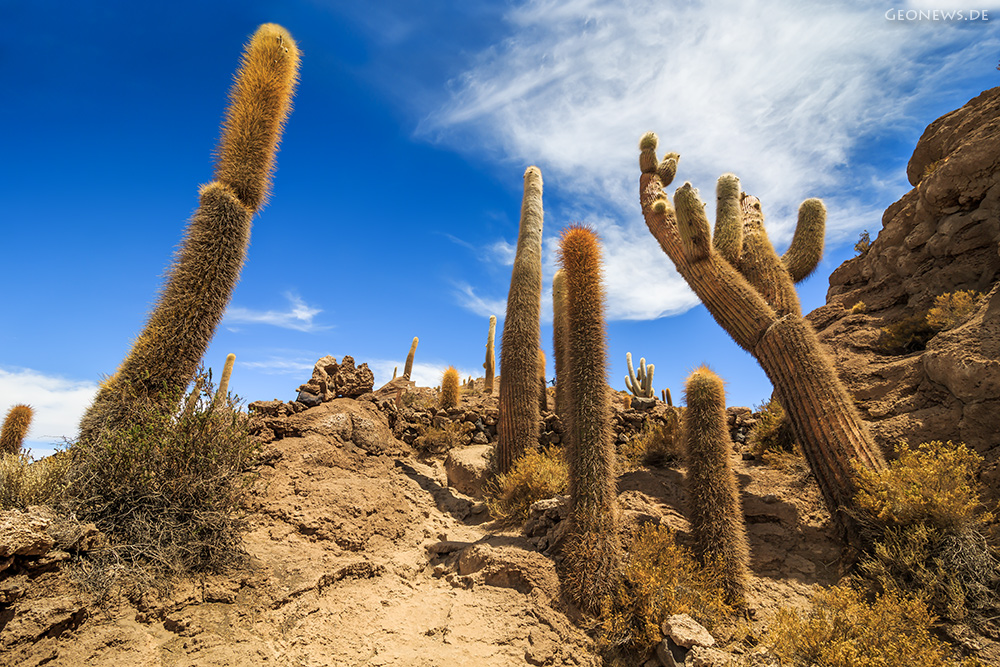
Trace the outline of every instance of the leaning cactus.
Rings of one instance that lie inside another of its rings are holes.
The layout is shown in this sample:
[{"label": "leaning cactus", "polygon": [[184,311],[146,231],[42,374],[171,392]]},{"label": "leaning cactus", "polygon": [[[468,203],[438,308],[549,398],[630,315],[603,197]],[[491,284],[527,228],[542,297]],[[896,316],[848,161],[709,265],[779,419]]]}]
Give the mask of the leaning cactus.
[{"label": "leaning cactus", "polygon": [[0,454],[19,454],[33,417],[33,409],[27,404],[17,404],[10,408],[0,429]]},{"label": "leaning cactus", "polygon": [[217,155],[215,180],[200,189],[200,207],[191,220],[153,314],[115,374],[103,383],[94,401],[81,420],[80,439],[91,439],[104,427],[112,427],[127,421],[131,405],[150,400],[159,401],[165,409],[171,409],[192,378],[231,298],[245,258],[252,218],[267,198],[282,129],[291,107],[291,99],[297,78],[299,58],[297,46],[285,29],[274,24],[263,24],[246,47],[232,90]]},{"label": "leaning cactus", "polygon": [[405,363],[403,377],[410,381],[415,354],[419,341],[418,337],[414,337]]},{"label": "leaning cactus", "polygon": [[514,462],[529,449],[538,445],[539,425],[537,366],[537,353],[540,337],[541,263],[541,246],[543,221],[541,172],[535,167],[529,167],[524,174],[524,187],[519,236],[512,274],[502,338],[501,365],[503,380],[500,385],[498,429],[498,444],[496,448],[496,473],[504,474],[508,473]]},{"label": "leaning cactus", "polygon": [[486,348],[486,355],[484,365],[485,373],[484,392],[491,395],[494,389],[495,357],[494,342],[497,317],[491,314],[489,321],[488,338]]},{"label": "leaning cactus", "polygon": [[733,201],[739,188],[727,174],[719,183],[720,204],[714,241],[702,202],[690,183],[676,190],[673,206],[663,191],[675,174],[679,157],[674,153],[656,163],[657,135],[649,133],[640,141],[640,199],[647,227],[682,275],[721,326],[758,361],[772,383],[822,491],[826,503],[844,539],[860,541],[859,528],[852,516],[856,488],[854,466],[882,469],[886,464],[810,324],[802,317],[792,282],[805,276],[821,255],[823,209],[820,203],[810,199],[800,209],[796,248],[779,259],[765,236],[761,206],[756,198],[740,194],[738,209]]},{"label": "leaning cactus", "polygon": [[627,352],[626,357],[628,372],[626,379],[626,385],[629,391],[637,397],[652,398],[656,395],[652,387],[652,382],[655,366],[651,364],[647,367],[645,359],[641,358],[638,373],[634,372],[631,353]]},{"label": "leaning cactus", "polygon": [[682,428],[688,469],[686,477],[690,522],[696,550],[703,563],[718,569],[728,604],[744,606],[749,578],[749,546],[736,478],[730,460],[732,450],[725,410],[725,394],[722,380],[709,369],[702,367],[694,371],[686,382],[687,409],[684,413]]},{"label": "leaning cactus", "polygon": [[586,227],[571,227],[563,232],[560,244],[560,262],[565,275],[566,343],[567,359],[564,363],[566,392],[568,399],[566,432],[571,504],[568,542],[564,550],[565,581],[570,595],[584,608],[593,611],[598,609],[602,600],[616,585],[621,556],[617,531],[617,483],[614,441],[611,425],[611,391],[606,379],[607,372],[601,250],[595,233]]}]

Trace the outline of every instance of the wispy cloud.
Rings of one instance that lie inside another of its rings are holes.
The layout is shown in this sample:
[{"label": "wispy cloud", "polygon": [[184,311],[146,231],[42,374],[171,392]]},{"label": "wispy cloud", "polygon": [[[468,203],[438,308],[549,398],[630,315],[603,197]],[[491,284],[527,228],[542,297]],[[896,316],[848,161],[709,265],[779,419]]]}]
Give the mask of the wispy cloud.
[{"label": "wispy cloud", "polygon": [[[449,364],[442,362],[414,362],[411,373],[411,380],[415,382],[417,386],[428,387],[435,387],[440,386],[443,374]],[[405,364],[405,359],[399,360],[375,360],[367,362],[375,377],[375,388],[379,387],[392,379],[395,368],[398,376],[402,375]],[[483,369],[457,368],[460,377],[463,381],[470,376],[477,378],[484,375]]]},{"label": "wispy cloud", "polygon": [[224,325],[231,329],[236,329],[231,325],[248,324],[264,324],[304,332],[314,332],[331,329],[331,325],[320,325],[314,321],[315,317],[322,312],[322,309],[310,306],[300,297],[287,291],[284,295],[289,303],[289,308],[284,311],[269,310],[265,311],[260,311],[242,307],[231,307],[227,309],[224,320]]},{"label": "wispy cloud", "polygon": [[486,317],[494,315],[502,319],[506,310],[506,296],[503,298],[488,298],[480,296],[476,291],[475,288],[467,283],[457,283],[455,286],[455,295],[460,305],[474,313]]},{"label": "wispy cloud", "polygon": [[315,364],[316,358],[311,360],[305,357],[298,357],[293,359],[272,357],[268,359],[255,361],[238,361],[237,365],[269,375],[301,375],[304,371],[307,377],[311,372]]},{"label": "wispy cloud", "polygon": [[0,410],[4,416],[7,410],[15,404],[24,403],[33,407],[34,414],[27,438],[29,447],[34,443],[43,443],[50,446],[62,442],[63,438],[74,438],[77,434],[79,422],[85,410],[92,402],[97,390],[96,382],[74,380],[29,369],[28,368],[0,368]]},{"label": "wispy cloud", "polygon": [[[645,230],[637,205],[637,138],[647,130],[659,131],[662,150],[677,150],[682,156],[679,181],[690,180],[700,189],[714,215],[714,183],[719,173],[739,173],[745,189],[763,199],[773,240],[779,246],[790,241],[799,202],[814,195],[827,199],[830,241],[845,242],[863,228],[877,227],[882,205],[908,190],[897,155],[897,172],[887,175],[872,158],[857,153],[867,142],[920,128],[910,114],[983,62],[993,60],[999,42],[995,32],[947,22],[903,24],[885,19],[885,10],[863,2],[789,3],[776,0],[652,4],[638,0],[539,0],[519,3],[506,14],[511,37],[482,51],[464,74],[452,82],[452,97],[418,127],[418,134],[466,150],[489,151],[510,162],[538,164],[563,201],[572,201],[548,219],[583,220],[595,225],[605,241],[610,317],[643,319],[683,310],[696,302]],[[465,306],[478,310],[483,300],[471,286],[466,292]]]}]

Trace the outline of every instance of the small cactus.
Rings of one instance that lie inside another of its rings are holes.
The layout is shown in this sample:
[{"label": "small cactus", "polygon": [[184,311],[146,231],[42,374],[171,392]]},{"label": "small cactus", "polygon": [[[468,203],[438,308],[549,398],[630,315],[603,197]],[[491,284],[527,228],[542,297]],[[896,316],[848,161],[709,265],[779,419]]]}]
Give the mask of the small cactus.
[{"label": "small cactus", "polygon": [[656,395],[652,385],[652,381],[655,367],[651,364],[647,367],[645,359],[641,357],[638,374],[634,371],[631,353],[627,352],[626,357],[628,372],[626,379],[626,385],[629,391],[637,397],[652,398]]},{"label": "small cactus", "polygon": [[403,376],[406,380],[410,380],[415,354],[419,341],[418,337],[414,337],[405,363]]},{"label": "small cactus", "polygon": [[10,408],[0,429],[0,454],[19,454],[33,417],[33,409],[27,404],[17,404]]},{"label": "small cactus", "polygon": [[727,424],[723,381],[714,373],[703,366],[693,372],[686,382],[687,409],[684,414],[682,429],[688,466],[686,478],[690,521],[697,552],[705,565],[718,568],[728,603],[738,607],[744,606],[749,578],[749,547],[737,483],[730,461],[732,447]]},{"label": "small cactus", "polygon": [[222,374],[213,403],[218,405],[220,401],[226,401],[228,396],[228,386],[230,381],[233,368],[235,361],[235,354],[230,353],[227,356]]},{"label": "small cactus", "polygon": [[440,409],[450,409],[458,406],[460,393],[459,388],[459,375],[457,369],[450,365],[444,372],[442,378],[439,405]]}]

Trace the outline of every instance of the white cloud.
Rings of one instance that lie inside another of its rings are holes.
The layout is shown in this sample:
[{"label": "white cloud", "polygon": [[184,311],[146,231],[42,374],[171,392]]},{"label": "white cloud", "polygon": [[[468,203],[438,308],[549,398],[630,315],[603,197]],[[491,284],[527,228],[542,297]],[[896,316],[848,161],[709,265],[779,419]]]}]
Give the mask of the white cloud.
[{"label": "white cloud", "polygon": [[63,438],[76,438],[80,419],[96,394],[97,386],[94,382],[69,379],[25,368],[7,369],[0,368],[0,409],[5,417],[8,408],[20,403],[29,404],[35,413],[27,436],[28,445],[33,451],[40,449],[33,443],[44,443],[50,446],[62,442]]},{"label": "white cloud", "polygon": [[474,313],[486,317],[494,315],[501,319],[503,318],[506,311],[506,295],[502,298],[486,298],[477,294],[475,288],[466,283],[459,283],[455,285],[455,293],[460,305]]},{"label": "white cloud", "polygon": [[324,311],[306,304],[302,298],[292,293],[284,293],[285,298],[289,301],[289,309],[285,311],[277,311],[273,310],[261,311],[240,307],[228,307],[224,319],[224,324],[232,330],[236,329],[231,325],[242,324],[265,324],[305,332],[323,331],[332,328],[328,325],[320,325],[314,322],[315,316]]},{"label": "white cloud", "polygon": [[242,361],[237,361],[237,365],[269,375],[301,375],[303,371],[310,375],[317,359],[309,360],[303,357],[293,359],[272,357],[264,360],[244,362]]},{"label": "white cloud", "polygon": [[[449,364],[443,362],[433,363],[415,362],[411,371],[411,379],[420,387],[436,387],[440,386],[443,374]],[[393,376],[393,370],[397,368],[397,376],[402,376],[405,365],[405,360],[375,360],[367,362],[375,377],[375,388],[378,388],[391,380]],[[465,368],[458,368],[459,376],[462,381],[466,380],[470,375],[474,378],[482,377],[485,371],[481,368],[477,370]]]},{"label": "white cloud", "polygon": [[[997,36],[946,22],[901,24],[886,20],[884,10],[862,2],[788,3],[777,0],[676,3],[650,3],[640,0],[539,0],[520,3],[505,16],[512,29],[509,39],[485,49],[452,85],[452,98],[418,127],[418,133],[466,150],[487,151],[516,164],[536,163],[570,210],[547,209],[547,220],[583,220],[596,226],[605,242],[610,317],[643,319],[683,310],[696,303],[646,230],[637,207],[637,139],[650,129],[660,133],[660,150],[677,150],[682,156],[677,185],[688,179],[700,188],[714,216],[714,184],[719,173],[739,173],[745,189],[763,200],[773,241],[780,247],[790,241],[799,202],[811,196],[824,196],[830,213],[828,238],[835,243],[851,239],[861,228],[877,229],[881,211],[873,202],[897,197],[908,189],[903,174],[880,175],[872,164],[854,164],[856,151],[865,140],[890,135],[917,123],[907,115],[942,88],[972,70],[975,62],[993,62]],[[485,300],[468,287],[463,305],[482,314]]]}]

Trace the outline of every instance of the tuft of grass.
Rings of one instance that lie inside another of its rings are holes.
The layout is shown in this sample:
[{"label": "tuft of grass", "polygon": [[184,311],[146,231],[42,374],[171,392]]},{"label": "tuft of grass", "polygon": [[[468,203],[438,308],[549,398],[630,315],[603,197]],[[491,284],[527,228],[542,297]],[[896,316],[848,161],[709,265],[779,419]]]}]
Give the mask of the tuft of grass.
[{"label": "tuft of grass", "polygon": [[984,296],[973,290],[966,291],[957,291],[940,295],[936,297],[934,306],[928,312],[926,318],[927,324],[937,330],[942,331],[954,328],[970,317]]},{"label": "tuft of grass", "polygon": [[59,452],[33,463],[28,452],[19,451],[0,455],[0,510],[23,509],[30,505],[55,505],[60,499],[66,483],[66,477],[70,462],[70,458],[67,452]]},{"label": "tuft of grass", "polygon": [[501,524],[512,525],[523,523],[528,518],[531,504],[540,500],[551,498],[565,493],[568,485],[568,465],[562,450],[553,446],[542,450],[531,450],[516,461],[508,473],[497,476],[486,485],[485,500],[492,517]]},{"label": "tuft of grass", "polygon": [[163,400],[135,401],[127,418],[114,427],[102,427],[93,437],[72,444],[69,453],[72,458],[67,494],[70,507],[83,520],[92,522],[109,537],[109,547],[97,559],[128,570],[158,573],[167,576],[195,571],[221,571],[243,560],[242,535],[245,528],[243,501],[254,478],[262,445],[250,432],[250,421],[234,396],[213,402],[213,386],[207,374],[199,372],[200,381],[187,399],[170,402],[178,406],[176,412],[163,411]]},{"label": "tuft of grass", "polygon": [[869,604],[858,590],[847,586],[838,586],[820,592],[813,597],[811,610],[804,615],[785,608],[780,609],[763,641],[782,659],[782,664],[792,667],[907,667],[914,665],[956,665],[948,657],[946,646],[929,633],[934,618],[921,600],[892,593],[882,594]]},{"label": "tuft of grass", "polygon": [[647,523],[637,529],[627,548],[620,581],[615,590],[603,600],[601,618],[598,629],[598,645],[611,661],[638,664],[662,638],[661,625],[669,615],[687,613],[710,631],[735,611],[725,601],[725,592],[716,570],[711,567],[702,567],[691,552],[675,542],[675,533],[669,527]]},{"label": "tuft of grass", "polygon": [[446,453],[450,449],[468,444],[470,439],[468,434],[475,428],[472,424],[465,422],[448,422],[442,427],[431,426],[425,430],[423,434],[417,437],[413,444],[421,455],[433,455]]},{"label": "tuft of grass", "polygon": [[[671,407],[665,414],[663,420],[657,419],[651,419],[646,421],[641,432],[622,446],[621,454],[623,459],[633,466],[641,464],[660,467],[680,459],[682,451],[682,441],[680,435],[680,427],[679,409]],[[625,397],[630,400],[630,396]]]},{"label": "tuft of grass", "polygon": [[866,312],[867,308],[866,304],[862,301],[857,301],[851,308],[851,313],[855,314],[862,313]]}]

